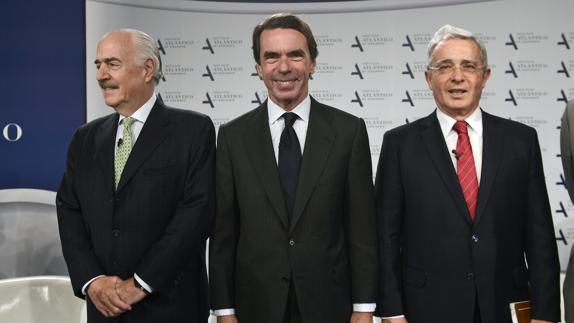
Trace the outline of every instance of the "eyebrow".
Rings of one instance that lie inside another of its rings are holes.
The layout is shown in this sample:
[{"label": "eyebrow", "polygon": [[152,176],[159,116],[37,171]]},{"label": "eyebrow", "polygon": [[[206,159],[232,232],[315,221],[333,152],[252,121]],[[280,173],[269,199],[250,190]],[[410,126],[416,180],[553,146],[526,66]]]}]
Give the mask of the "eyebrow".
[{"label": "eyebrow", "polygon": [[[287,56],[290,57],[304,57],[305,55],[305,51],[301,49],[297,49],[287,53]],[[267,51],[263,53],[263,58],[272,58],[280,56],[279,53],[271,51]]]},{"label": "eyebrow", "polygon": [[117,61],[121,62],[122,61],[118,58],[114,57],[109,57],[111,58],[105,58],[101,60],[98,59],[94,60],[94,64],[96,64],[96,65],[103,62],[107,64],[112,61]]}]

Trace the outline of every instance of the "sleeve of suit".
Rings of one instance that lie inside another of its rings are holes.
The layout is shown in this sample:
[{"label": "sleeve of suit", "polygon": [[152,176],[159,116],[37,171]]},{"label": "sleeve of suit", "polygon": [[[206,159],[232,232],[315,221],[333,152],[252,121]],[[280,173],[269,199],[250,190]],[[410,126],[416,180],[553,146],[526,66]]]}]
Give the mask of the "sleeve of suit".
[{"label": "sleeve of suit", "polygon": [[379,233],[379,300],[376,314],[383,317],[392,317],[404,314],[402,299],[402,283],[400,245],[402,230],[402,221],[404,205],[404,195],[401,177],[398,147],[396,140],[387,132],[384,137],[379,160],[375,184],[375,190],[376,210]]},{"label": "sleeve of suit", "polygon": [[[163,235],[150,249],[142,259],[136,270],[138,276],[155,290],[161,290],[167,286],[181,270],[181,265],[188,260],[191,251],[201,247],[210,234],[211,226],[213,221],[215,196],[214,187],[215,143],[215,132],[211,120],[206,116],[199,122],[187,126],[191,129],[198,129],[189,133],[190,140],[187,144],[191,145],[190,155],[188,161],[185,183],[185,188],[175,209],[174,214]],[[203,262],[197,266],[204,266]]]},{"label": "sleeve of suit", "polygon": [[528,209],[526,228],[527,232],[526,239],[526,257],[528,265],[531,297],[532,303],[532,318],[554,322],[558,322],[560,318],[559,263],[553,223],[546,187],[539,144],[536,132],[532,130],[530,157],[528,195],[523,203],[528,203]]},{"label": "sleeve of suit", "polygon": [[374,208],[374,191],[372,179],[372,166],[369,142],[364,120],[360,120],[355,135],[347,172],[345,213],[348,238],[348,251],[350,259],[352,298],[352,303],[375,303],[377,292],[377,241],[376,224]]},{"label": "sleeve of suit", "polygon": [[211,308],[216,310],[221,309],[230,309],[235,307],[234,292],[234,273],[237,236],[239,214],[235,192],[233,169],[225,133],[225,126],[220,126],[218,136],[216,171],[216,189],[217,209],[213,235],[210,241],[209,271],[210,285]]},{"label": "sleeve of suit", "polygon": [[76,296],[83,298],[86,296],[81,292],[84,285],[93,278],[105,274],[98,260],[91,247],[90,236],[85,226],[81,208],[76,191],[76,172],[77,162],[83,146],[83,137],[81,133],[82,129],[76,131],[73,137],[68,150],[66,171],[59,188],[56,199],[57,213],[60,237],[64,256],[68,267],[74,292]]},{"label": "sleeve of suit", "polygon": [[571,132],[570,118],[574,116],[570,116],[573,112],[570,110],[574,109],[574,101],[573,101],[567,105],[567,106],[562,117],[561,124],[560,136],[560,140],[561,158],[563,167],[565,183],[571,200],[574,201],[574,176],[572,147]]}]

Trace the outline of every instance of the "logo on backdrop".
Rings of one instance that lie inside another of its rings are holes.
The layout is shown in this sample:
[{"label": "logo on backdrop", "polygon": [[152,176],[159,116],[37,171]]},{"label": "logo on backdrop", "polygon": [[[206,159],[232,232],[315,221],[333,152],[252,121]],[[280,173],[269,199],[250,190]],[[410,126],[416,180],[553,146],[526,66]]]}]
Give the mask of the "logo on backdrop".
[{"label": "logo on backdrop", "polygon": [[355,42],[352,44],[351,45],[352,48],[357,48],[362,52],[364,51],[363,47],[358,37],[359,36],[355,36]]},{"label": "logo on backdrop", "polygon": [[168,38],[158,39],[158,48],[162,54],[166,55],[166,49],[183,49],[192,48],[194,43],[192,40],[184,39],[183,39],[179,37],[166,37]]},{"label": "logo on backdrop", "polygon": [[234,93],[227,91],[215,91],[211,92],[206,92],[205,97],[201,104],[208,104],[211,108],[215,108],[217,104],[224,103],[222,104],[228,103],[232,103],[243,98],[243,94]]},{"label": "logo on backdrop", "polygon": [[341,38],[336,37],[332,37],[328,35],[316,35],[315,38],[318,47],[332,47],[336,45],[339,45],[343,43],[343,39]]},{"label": "logo on backdrop", "polygon": [[557,42],[557,45],[562,46],[566,46],[564,47],[568,50],[570,50],[570,46],[568,41],[564,33],[561,33],[561,40]]},{"label": "logo on backdrop", "polygon": [[515,106],[517,106],[517,103],[513,93],[512,90],[507,91],[509,92],[509,97],[505,98],[505,102],[510,102]]},{"label": "logo on backdrop", "polygon": [[568,99],[563,89],[561,89],[560,92],[561,95],[557,99],[558,102],[562,102],[567,103]]},{"label": "logo on backdrop", "polygon": [[8,141],[9,142],[14,142],[19,141],[22,137],[23,133],[22,129],[20,125],[16,123],[9,123],[3,127],[2,133],[4,140]]},{"label": "logo on backdrop", "polygon": [[214,54],[213,45],[212,47],[210,40],[209,42],[209,38],[206,38],[205,40],[205,44],[202,48],[202,50],[209,50],[211,54]]},{"label": "logo on backdrop", "polygon": [[570,75],[568,70],[564,62],[562,61],[560,65],[562,67],[556,72],[559,74],[563,74],[568,78],[570,78]]},{"label": "logo on backdrop", "polygon": [[164,75],[175,76],[186,76],[190,73],[192,73],[194,69],[192,67],[186,66],[179,64],[168,64],[162,66],[162,71]]},{"label": "logo on backdrop", "polygon": [[564,245],[568,245],[568,243],[564,234],[562,230],[563,229],[559,229],[559,233],[558,231],[559,237],[556,237],[556,241],[562,241]]},{"label": "logo on backdrop", "polygon": [[203,99],[202,104],[210,104],[208,105],[212,108],[216,108],[215,107],[212,100],[210,95],[209,92],[206,92],[206,100],[204,100]]},{"label": "logo on backdrop", "polygon": [[509,35],[509,41],[505,42],[506,47],[507,46],[511,46],[516,50],[518,50],[518,48],[513,36],[511,32]]},{"label": "logo on backdrop", "polygon": [[164,101],[169,104],[186,104],[186,105],[194,99],[194,95],[190,93],[188,93],[177,91],[166,91],[161,93],[161,95]]},{"label": "logo on backdrop", "polygon": [[212,81],[216,81],[215,80],[213,76],[213,73],[211,71],[208,64],[207,66],[206,64],[206,72],[202,74],[202,77],[210,77],[208,78]]},{"label": "logo on backdrop", "polygon": [[511,74],[515,77],[513,78],[518,78],[516,71],[513,66],[512,62],[509,62],[509,69],[507,70],[505,70],[505,74]]},{"label": "logo on backdrop", "polygon": [[255,96],[254,100],[251,101],[252,104],[256,104],[258,106],[262,104],[263,103],[263,99],[262,101],[258,93],[259,92],[255,92]]},{"label": "logo on backdrop", "polygon": [[519,45],[526,44],[539,44],[549,39],[549,35],[540,34],[529,31],[525,31],[527,32],[510,33],[508,40],[505,44],[507,46],[512,46],[516,50],[518,50]]},{"label": "logo on backdrop", "polygon": [[407,47],[411,49],[411,51],[415,51],[413,44],[410,39],[409,35],[406,35],[406,42],[402,44],[402,47]]},{"label": "logo on backdrop", "polygon": [[393,41],[393,37],[379,34],[363,34],[365,35],[355,36],[354,41],[351,46],[353,48],[358,48],[362,53],[366,47],[375,47],[384,46]]},{"label": "logo on backdrop", "polygon": [[315,69],[315,73],[319,75],[328,74],[334,74],[343,70],[343,67],[339,65],[333,65],[329,63],[317,63]]},{"label": "logo on backdrop", "polygon": [[400,102],[407,103],[412,107],[414,107],[414,103],[408,90],[405,91],[405,97]]},{"label": "logo on backdrop", "polygon": [[224,49],[235,48],[243,44],[243,39],[233,39],[227,36],[219,36],[217,37],[206,38],[203,47],[202,45],[202,50],[208,51],[212,54],[215,54],[215,49]]},{"label": "logo on backdrop", "polygon": [[357,91],[354,91],[354,97],[356,97],[349,102],[354,103],[360,104],[358,105],[361,107],[363,107],[363,103]]},{"label": "logo on backdrop", "polygon": [[312,90],[310,94],[317,100],[321,102],[333,102],[342,98],[343,98],[343,94],[338,92],[334,92],[331,90]]},{"label": "logo on backdrop", "polygon": [[432,35],[428,33],[419,33],[415,34],[406,34],[404,42],[400,46],[406,49],[407,48],[414,52],[416,47],[421,47],[426,48],[432,37]]},{"label": "logo on backdrop", "polygon": [[243,68],[239,66],[233,66],[229,64],[212,64],[211,67],[207,64],[205,71],[202,75],[202,77],[208,77],[211,81],[215,81],[215,76],[230,76],[243,71]]},{"label": "logo on backdrop", "polygon": [[414,79],[414,75],[410,67],[409,63],[404,64],[406,65],[406,70],[404,70],[400,73],[403,75],[409,75],[411,79]]},{"label": "logo on backdrop", "polygon": [[351,72],[351,75],[357,75],[362,81],[363,77],[362,73],[357,63],[355,63],[354,66],[355,67],[355,71]]}]

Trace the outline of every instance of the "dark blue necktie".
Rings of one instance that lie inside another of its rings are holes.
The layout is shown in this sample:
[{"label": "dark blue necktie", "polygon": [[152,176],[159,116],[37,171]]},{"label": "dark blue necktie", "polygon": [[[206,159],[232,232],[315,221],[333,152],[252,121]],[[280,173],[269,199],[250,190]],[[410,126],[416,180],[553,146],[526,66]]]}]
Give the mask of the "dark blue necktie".
[{"label": "dark blue necktie", "polygon": [[287,112],[282,115],[285,122],[285,126],[280,138],[279,149],[278,168],[284,196],[289,217],[292,216],[299,173],[301,161],[301,149],[299,141],[293,126],[298,117],[295,113]]}]

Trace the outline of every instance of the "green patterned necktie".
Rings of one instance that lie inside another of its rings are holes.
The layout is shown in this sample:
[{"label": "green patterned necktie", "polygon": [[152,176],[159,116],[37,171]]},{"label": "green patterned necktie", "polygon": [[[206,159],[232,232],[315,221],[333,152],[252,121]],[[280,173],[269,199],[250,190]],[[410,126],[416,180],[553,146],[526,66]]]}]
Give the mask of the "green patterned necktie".
[{"label": "green patterned necktie", "polygon": [[118,145],[115,157],[115,188],[117,189],[123,170],[131,151],[132,147],[132,133],[131,129],[133,122],[134,124],[135,119],[131,117],[127,117],[122,120],[123,128],[123,134],[121,140]]}]

